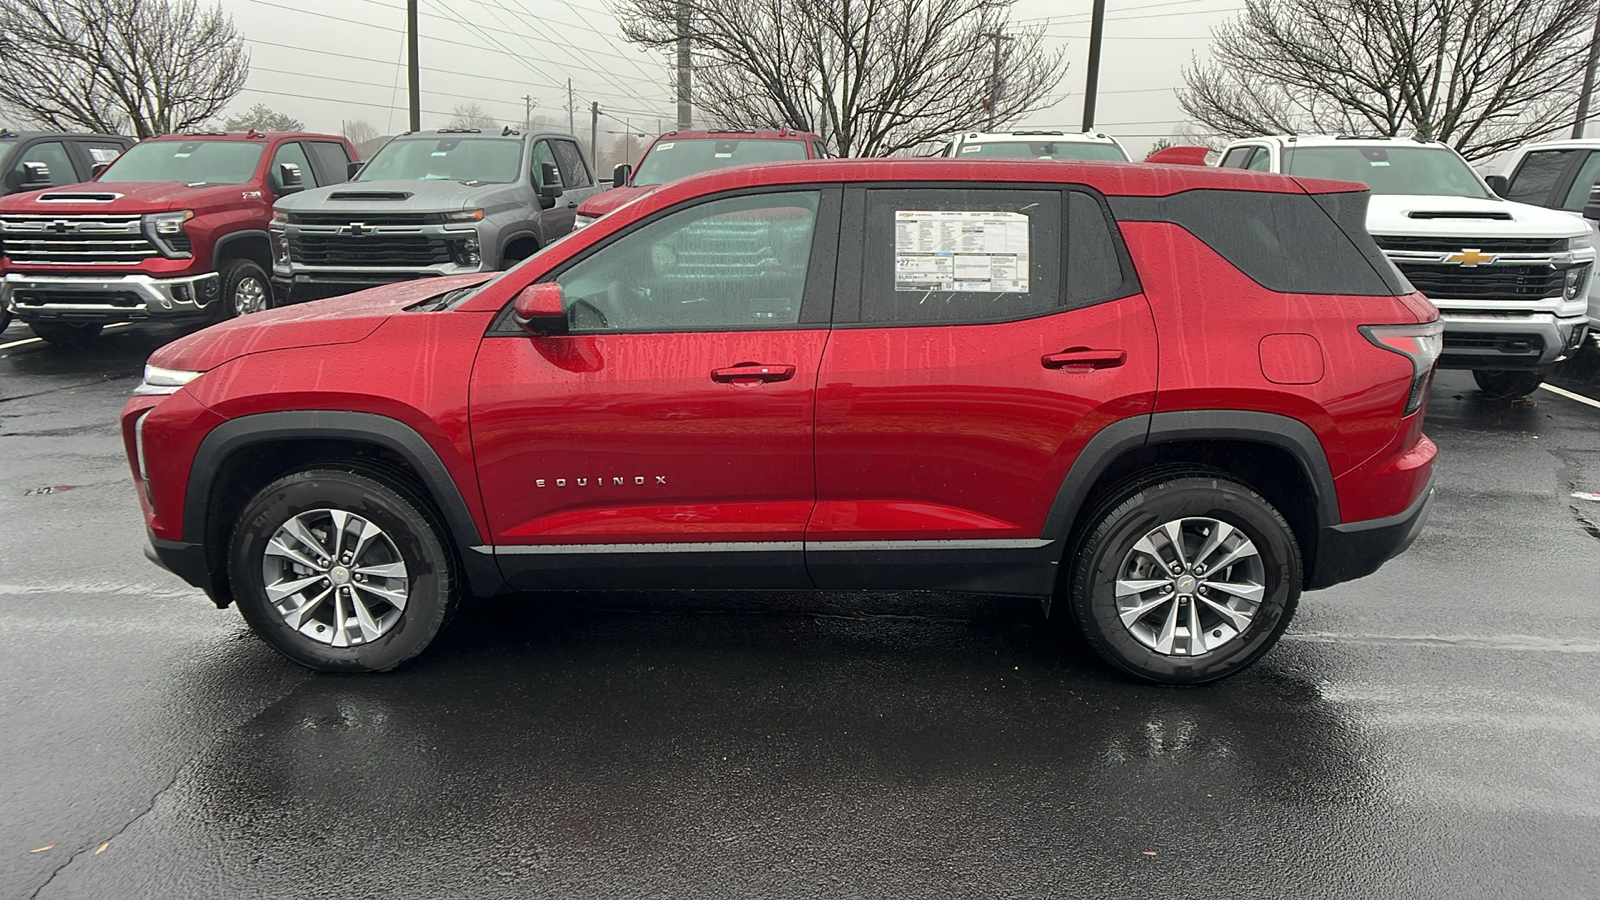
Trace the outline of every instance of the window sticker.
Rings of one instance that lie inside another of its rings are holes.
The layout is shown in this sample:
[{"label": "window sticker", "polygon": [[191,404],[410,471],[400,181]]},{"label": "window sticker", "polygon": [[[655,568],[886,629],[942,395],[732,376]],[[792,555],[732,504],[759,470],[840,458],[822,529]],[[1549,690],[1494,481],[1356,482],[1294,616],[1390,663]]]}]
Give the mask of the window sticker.
[{"label": "window sticker", "polygon": [[121,151],[117,149],[101,147],[89,147],[89,151],[92,161],[96,164],[109,162],[113,161],[119,156]]},{"label": "window sticker", "polygon": [[895,215],[896,241],[895,264],[895,291],[948,291],[994,293],[1027,293],[1029,289],[1029,220],[1025,214],[1006,211],[938,211],[896,210]]},{"label": "window sticker", "polygon": [[968,145],[961,148],[960,153],[977,153],[981,151],[981,145]]},{"label": "window sticker", "polygon": [[662,143],[658,143],[653,149],[656,151],[665,151],[673,149],[675,145],[675,142],[666,142]]}]

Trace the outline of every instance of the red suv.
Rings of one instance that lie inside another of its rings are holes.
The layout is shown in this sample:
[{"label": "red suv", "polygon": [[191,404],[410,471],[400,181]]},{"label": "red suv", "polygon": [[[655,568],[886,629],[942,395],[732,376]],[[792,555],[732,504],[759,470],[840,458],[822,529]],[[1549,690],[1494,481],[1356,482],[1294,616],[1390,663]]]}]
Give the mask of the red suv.
[{"label": "red suv", "polygon": [[1440,333],[1436,310],[1400,278],[1363,229],[1363,186],[1216,169],[1032,161],[867,160],[784,164],[714,172],[670,184],[492,279],[481,274],[392,286],[223,323],[159,349],[121,420],[156,559],[223,605],[236,601],[256,632],[291,659],[320,670],[387,670],[420,653],[464,596],[572,589],[934,589],[1054,599],[1108,661],[1142,679],[1187,685],[1222,678],[1260,658],[1284,631],[1301,592],[1364,576],[1409,545],[1426,516],[1435,451],[1421,424]]}]

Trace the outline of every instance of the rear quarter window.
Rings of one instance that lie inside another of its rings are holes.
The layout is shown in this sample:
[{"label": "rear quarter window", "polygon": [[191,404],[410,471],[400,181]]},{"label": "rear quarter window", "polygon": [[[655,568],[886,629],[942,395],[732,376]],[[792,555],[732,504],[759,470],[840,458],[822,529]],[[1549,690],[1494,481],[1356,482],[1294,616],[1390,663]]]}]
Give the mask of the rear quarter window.
[{"label": "rear quarter window", "polygon": [[1167,222],[1184,228],[1257,283],[1270,290],[1285,293],[1393,296],[1410,291],[1365,230],[1366,192],[1326,195],[1315,195],[1223,190],[1193,190],[1162,198],[1118,197],[1110,202],[1118,220]]}]

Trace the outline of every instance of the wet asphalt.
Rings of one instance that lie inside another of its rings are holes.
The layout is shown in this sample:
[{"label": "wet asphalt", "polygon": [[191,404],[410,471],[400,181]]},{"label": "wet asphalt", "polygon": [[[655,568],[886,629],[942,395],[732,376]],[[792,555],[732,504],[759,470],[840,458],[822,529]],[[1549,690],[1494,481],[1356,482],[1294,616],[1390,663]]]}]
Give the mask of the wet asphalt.
[{"label": "wet asphalt", "polygon": [[[1597,897],[1600,882],[1600,503],[1571,496],[1600,490],[1600,409],[1541,390],[1530,404],[1487,401],[1464,372],[1440,374],[1426,430],[1441,447],[1438,502],[1416,546],[1372,577],[1305,597],[1287,639],[1249,673],[1193,691],[1139,686],[1113,675],[1078,643],[1057,639],[1032,603],[937,595],[782,594],[574,595],[470,603],[424,658],[386,677],[315,676],[273,655],[240,621],[142,558],[143,530],[114,421],[149,352],[179,332],[140,325],[109,331],[91,351],[32,344],[0,350],[0,864],[0,898],[1045,897]],[[1562,388],[1600,399],[1600,354],[1590,354],[1553,379]],[[32,336],[13,324],[0,345]]]}]

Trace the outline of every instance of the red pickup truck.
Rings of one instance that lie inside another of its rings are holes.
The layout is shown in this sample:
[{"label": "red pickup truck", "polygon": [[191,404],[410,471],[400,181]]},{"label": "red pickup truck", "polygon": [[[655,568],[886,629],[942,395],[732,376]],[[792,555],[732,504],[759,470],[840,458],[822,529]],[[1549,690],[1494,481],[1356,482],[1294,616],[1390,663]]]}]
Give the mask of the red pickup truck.
[{"label": "red pickup truck", "polygon": [[143,320],[219,320],[272,307],[270,223],[275,198],[306,188],[344,182],[357,153],[343,137],[298,133],[177,133],[148,139],[127,150],[92,182],[0,197],[0,305],[28,323],[39,337],[58,343],[82,342],[97,335],[106,323]]}]

